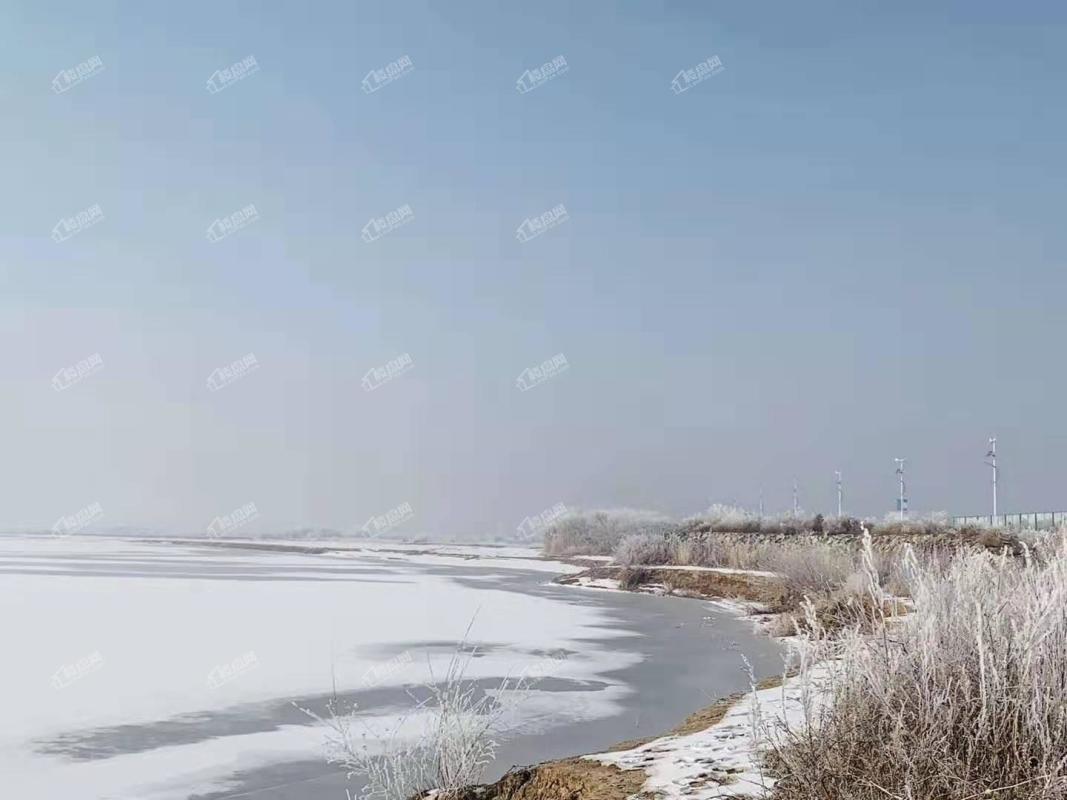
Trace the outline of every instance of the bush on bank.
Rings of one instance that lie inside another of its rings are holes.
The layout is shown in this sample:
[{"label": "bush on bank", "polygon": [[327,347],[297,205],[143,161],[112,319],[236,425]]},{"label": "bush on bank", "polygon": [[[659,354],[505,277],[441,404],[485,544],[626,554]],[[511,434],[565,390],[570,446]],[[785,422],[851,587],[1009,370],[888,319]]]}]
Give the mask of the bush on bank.
[{"label": "bush on bank", "polygon": [[855,626],[832,636],[815,618],[806,632],[806,645],[831,667],[827,684],[811,687],[828,701],[810,707],[803,723],[787,732],[769,759],[776,779],[773,800],[884,800],[889,797],[922,800],[1050,800],[1067,796],[1067,543],[1062,533],[1024,546],[1019,556],[976,549],[958,550],[948,561],[928,558],[909,548],[901,575],[911,599],[911,613],[890,620],[881,612],[882,589],[870,578],[867,589],[878,618],[874,636]]}]

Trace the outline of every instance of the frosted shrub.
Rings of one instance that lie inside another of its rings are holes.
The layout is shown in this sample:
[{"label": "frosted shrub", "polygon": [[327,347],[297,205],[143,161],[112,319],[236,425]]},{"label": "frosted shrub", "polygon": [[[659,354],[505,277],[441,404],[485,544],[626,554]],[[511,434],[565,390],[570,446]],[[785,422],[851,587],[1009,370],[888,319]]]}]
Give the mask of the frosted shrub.
[{"label": "frosted shrub", "polygon": [[730,505],[717,503],[712,505],[702,514],[696,518],[708,524],[713,531],[751,532],[760,531],[761,521],[759,516],[747,510]]},{"label": "frosted shrub", "polygon": [[829,591],[844,585],[847,579],[859,569],[859,555],[848,549],[825,544],[782,544],[764,553],[762,568],[780,574],[789,589],[799,595]]},{"label": "frosted shrub", "polygon": [[627,509],[611,509],[573,512],[549,525],[544,534],[544,553],[551,556],[590,555],[611,555],[624,537],[641,534],[664,536],[678,525],[674,520],[658,512]]},{"label": "frosted shrub", "polygon": [[911,613],[880,626],[881,634],[863,636],[856,629],[829,644],[816,622],[807,642],[832,658],[827,705],[790,734],[771,758],[777,800],[977,800],[1062,800],[1067,794],[1067,552],[1061,537],[1042,559],[961,550],[949,561],[919,561],[912,550],[906,554],[904,573],[914,607]]},{"label": "frosted shrub", "polygon": [[523,680],[504,679],[495,693],[486,692],[464,677],[466,669],[476,652],[466,650],[461,643],[440,681],[432,679],[426,686],[428,698],[411,697],[416,703],[416,712],[404,717],[389,731],[375,730],[363,722],[356,707],[342,708],[336,699],[328,703],[326,716],[300,709],[326,727],[326,761],[344,768],[349,776],[358,775],[365,781],[365,788],[360,796],[366,800],[404,800],[430,790],[437,790],[436,796],[443,799],[454,796],[464,787],[479,782],[495,756],[498,742],[506,729],[505,718],[512,704],[505,701],[521,696],[528,686]]},{"label": "frosted shrub", "polygon": [[675,544],[668,536],[651,534],[634,534],[622,539],[615,549],[614,554],[614,562],[623,565],[661,565],[675,563]]},{"label": "frosted shrub", "polygon": [[943,512],[937,512],[926,515],[907,517],[901,521],[897,513],[888,513],[881,522],[874,523],[872,527],[878,535],[931,535],[942,534],[956,530],[950,526],[948,515]]}]

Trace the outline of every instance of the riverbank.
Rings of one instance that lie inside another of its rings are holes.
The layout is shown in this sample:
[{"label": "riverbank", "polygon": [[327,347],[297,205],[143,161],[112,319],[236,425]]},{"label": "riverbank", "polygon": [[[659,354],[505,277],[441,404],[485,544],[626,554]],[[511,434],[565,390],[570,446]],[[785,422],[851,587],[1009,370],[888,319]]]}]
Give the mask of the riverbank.
[{"label": "riverbank", "polygon": [[[697,800],[762,793],[766,783],[762,770],[762,744],[752,723],[756,708],[763,724],[771,726],[795,722],[802,710],[801,688],[796,679],[774,674],[756,683],[747,691],[730,694],[693,713],[682,722],[661,735],[617,743],[602,752],[511,768],[498,782],[464,788],[453,800],[631,800],[636,797],[679,798]],[[779,576],[768,571],[669,566],[642,568],[636,581],[631,568],[612,564],[598,564],[579,573],[557,577],[556,584],[599,591],[640,593],[712,602],[713,607],[741,616],[749,613],[768,614],[780,609],[785,594]]]},{"label": "riverbank", "polygon": [[[622,542],[616,557],[626,565],[601,564],[559,582],[596,591],[669,594],[703,598],[774,623],[760,626],[764,633],[793,633],[804,662],[801,672],[706,708],[695,732],[672,731],[649,741],[623,743],[604,752],[518,769],[501,781],[469,789],[463,800],[635,800],[708,800],[732,796],[802,799],[825,796],[871,799],[879,789],[887,796],[946,797],[970,798],[1024,785],[1026,798],[1063,797],[1048,788],[1063,786],[1060,709],[1034,703],[1061,685],[1062,648],[1045,645],[1050,608],[1061,609],[1062,581],[1052,581],[1066,566],[1056,542],[1024,541],[992,530],[958,535],[885,532],[881,536],[805,535],[777,541],[777,535],[710,533],[694,540],[668,539],[652,534]],[[1016,753],[1039,751],[1048,768],[1037,777],[1027,776]],[[1017,654],[1039,644],[1050,653],[1045,659],[1021,661]],[[681,565],[678,559],[731,561],[733,566]],[[968,760],[972,740],[982,747],[984,761]],[[999,727],[974,725],[975,716],[986,721],[1000,716]],[[1011,753],[997,748],[997,736],[1014,742]],[[1040,735],[1029,735],[1019,719],[1032,720]],[[883,776],[889,776],[899,793],[883,792]],[[877,701],[889,692],[898,698],[892,706]],[[957,609],[975,606],[976,615],[960,615]],[[931,791],[910,792],[919,780]],[[908,767],[912,761],[925,763],[921,773]],[[773,564],[781,571],[754,568]],[[964,781],[975,790],[958,791]],[[953,698],[949,709],[939,697]]]},{"label": "riverbank", "polygon": [[496,783],[469,787],[458,793],[452,800],[631,800],[636,797],[706,799],[750,794],[762,790],[765,781],[758,762],[759,748],[751,735],[751,703],[758,702],[763,719],[788,718],[800,702],[797,688],[774,676],[756,684],[755,692],[735,693],[696,712],[662,736],[620,743],[603,753],[575,757],[523,767],[514,767]]}]

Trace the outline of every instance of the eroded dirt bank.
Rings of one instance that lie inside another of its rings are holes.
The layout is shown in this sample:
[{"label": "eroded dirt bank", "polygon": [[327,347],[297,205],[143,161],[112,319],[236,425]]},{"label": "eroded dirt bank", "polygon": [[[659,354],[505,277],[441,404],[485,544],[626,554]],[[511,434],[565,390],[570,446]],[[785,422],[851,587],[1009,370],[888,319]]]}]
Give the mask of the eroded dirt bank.
[{"label": "eroded dirt bank", "polygon": [[[466,788],[448,800],[626,800],[651,796],[641,792],[647,776],[643,769],[624,770],[579,756],[530,766],[515,767],[497,782]],[[692,714],[682,723],[663,736],[685,735],[706,729],[720,721],[733,704],[740,700],[743,695],[734,694]],[[660,737],[648,738],[620,743],[609,749],[613,751],[628,750]],[[776,677],[760,683],[758,688],[770,688],[781,681]]]}]

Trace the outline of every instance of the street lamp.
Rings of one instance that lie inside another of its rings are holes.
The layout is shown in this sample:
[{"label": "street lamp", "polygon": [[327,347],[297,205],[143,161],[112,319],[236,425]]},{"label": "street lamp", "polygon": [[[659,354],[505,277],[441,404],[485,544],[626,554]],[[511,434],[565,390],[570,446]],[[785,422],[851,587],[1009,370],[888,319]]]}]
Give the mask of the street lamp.
[{"label": "street lamp", "polygon": [[997,495],[998,473],[996,448],[997,438],[992,436],[988,441],[990,447],[987,452],[986,457],[992,460],[985,462],[992,470],[992,513],[993,517],[992,524],[996,524],[996,520],[998,509]]},{"label": "street lamp", "polygon": [[837,496],[837,517],[840,518],[843,516],[843,506],[842,473],[839,471],[835,471]]},{"label": "street lamp", "polygon": [[894,458],[897,465],[896,473],[899,480],[899,496],[898,501],[899,519],[904,520],[906,514],[907,506],[905,479],[905,465],[906,459],[902,458]]}]

